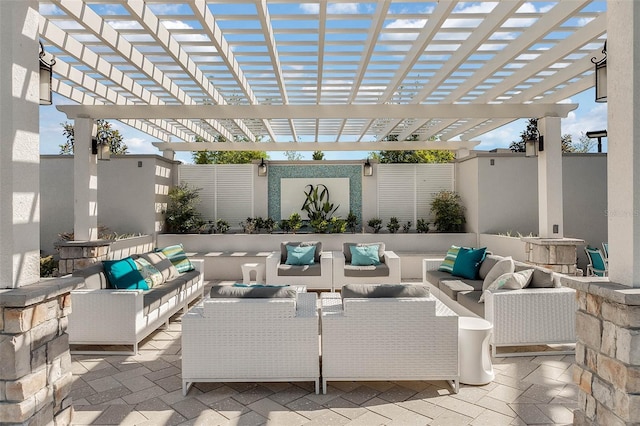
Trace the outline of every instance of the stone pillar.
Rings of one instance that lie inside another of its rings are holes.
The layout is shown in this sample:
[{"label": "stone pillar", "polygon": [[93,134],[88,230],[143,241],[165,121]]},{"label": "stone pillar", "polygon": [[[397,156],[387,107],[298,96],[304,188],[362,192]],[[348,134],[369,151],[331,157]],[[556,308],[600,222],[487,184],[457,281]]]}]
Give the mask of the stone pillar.
[{"label": "stone pillar", "polygon": [[62,276],[69,274],[76,270],[88,267],[95,263],[106,260],[110,250],[110,246],[113,241],[107,240],[98,240],[94,241],[68,241],[56,243],[56,248],[59,253],[59,274]]},{"label": "stone pillar", "polygon": [[70,425],[73,411],[70,393],[73,382],[67,330],[68,316],[71,311],[70,291],[83,283],[82,279],[76,278],[44,281],[18,289],[0,290],[0,424],[42,425],[49,424]]},{"label": "stone pillar", "polygon": [[582,270],[577,269],[577,246],[585,244],[584,240],[569,238],[545,238],[525,237],[521,240],[525,242],[525,251],[526,261],[534,265],[544,267],[559,273],[570,275],[582,275]]},{"label": "stone pillar", "polygon": [[606,278],[596,281],[592,278],[568,278],[562,278],[563,285],[577,290],[578,310],[576,317],[576,332],[578,340],[576,347],[576,362],[573,373],[574,381],[579,385],[578,408],[574,412],[574,425],[640,425],[640,289],[630,289],[626,286],[606,282]]},{"label": "stone pillar", "polygon": [[39,22],[38,0],[0,1],[0,113],[0,288],[16,288],[39,282],[40,231],[39,192],[39,64],[38,26]]},{"label": "stone pillar", "polygon": [[608,0],[607,5],[607,18],[608,128],[608,210],[609,276],[612,281],[631,287],[640,287],[640,216],[640,2],[634,1]]},{"label": "stone pillar", "polygon": [[538,194],[539,216],[539,236],[543,238],[563,238],[563,197],[561,134],[561,120],[557,117],[546,117],[538,120],[538,128],[544,139],[544,150],[538,153]]},{"label": "stone pillar", "polygon": [[97,156],[92,154],[91,141],[94,131],[94,119],[74,119],[74,126],[74,240],[83,241],[92,241],[98,239],[98,227],[97,220],[98,214],[97,191],[98,187],[97,166]]}]

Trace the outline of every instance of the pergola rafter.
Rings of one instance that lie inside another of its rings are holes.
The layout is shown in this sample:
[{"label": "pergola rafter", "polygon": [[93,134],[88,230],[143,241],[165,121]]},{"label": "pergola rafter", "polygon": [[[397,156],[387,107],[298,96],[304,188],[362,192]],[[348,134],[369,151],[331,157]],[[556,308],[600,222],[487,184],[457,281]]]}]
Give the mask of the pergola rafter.
[{"label": "pergola rafter", "polygon": [[[368,3],[312,1],[303,3],[286,0],[173,0],[40,0],[42,38],[45,48],[78,73],[54,69],[54,77],[61,80],[65,93],[85,92],[90,105],[103,102],[107,105],[194,106],[194,110],[205,102],[228,111],[214,115],[130,117],[135,127],[163,140],[191,141],[197,135],[209,140],[218,133],[228,140],[241,139],[281,142],[338,143],[341,149],[372,151],[371,142],[381,142],[396,134],[399,144],[409,138],[424,142],[431,140],[473,139],[512,120],[534,116],[525,108],[527,115],[512,118],[496,115],[488,117],[459,115],[423,114],[423,106],[474,105],[482,109],[497,104],[519,105],[559,103],[590,87],[593,74],[590,58],[599,51],[606,31],[605,4],[596,0],[469,2],[450,0],[436,2],[380,0]],[[284,117],[266,113],[245,115],[245,107],[293,107]],[[406,109],[364,108],[395,104]],[[62,74],[87,77],[85,82]],[[315,107],[310,116],[306,107]]]}]

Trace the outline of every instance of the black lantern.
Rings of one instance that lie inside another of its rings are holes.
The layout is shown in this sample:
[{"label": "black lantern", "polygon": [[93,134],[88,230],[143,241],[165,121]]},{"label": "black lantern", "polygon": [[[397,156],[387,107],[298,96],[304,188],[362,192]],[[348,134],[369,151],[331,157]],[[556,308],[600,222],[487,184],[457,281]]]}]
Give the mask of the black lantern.
[{"label": "black lantern", "polygon": [[264,158],[262,158],[260,163],[258,166],[258,176],[259,176],[263,177],[267,175],[267,165],[264,161]]},{"label": "black lantern", "polygon": [[39,105],[52,105],[52,67],[56,62],[52,55],[50,63],[45,58],[45,54],[44,48],[41,42],[39,42],[40,49],[39,52],[39,74],[40,78],[39,93]]},{"label": "black lantern", "polygon": [[602,50],[604,56],[601,60],[597,61],[595,56],[591,58],[591,62],[595,64],[595,101],[598,102],[603,103],[607,102],[607,59],[606,40],[604,46]]},{"label": "black lantern", "polygon": [[373,168],[368,158],[364,164],[363,169],[363,175],[366,176],[372,176],[373,174]]},{"label": "black lantern", "polygon": [[103,142],[104,143],[99,142],[97,137],[92,137],[92,154],[98,156],[98,160],[105,161],[109,161],[111,152],[109,143]]},{"label": "black lantern", "polygon": [[544,138],[536,128],[537,135],[534,137],[525,141],[525,157],[534,157],[538,155],[538,152],[544,151]]}]

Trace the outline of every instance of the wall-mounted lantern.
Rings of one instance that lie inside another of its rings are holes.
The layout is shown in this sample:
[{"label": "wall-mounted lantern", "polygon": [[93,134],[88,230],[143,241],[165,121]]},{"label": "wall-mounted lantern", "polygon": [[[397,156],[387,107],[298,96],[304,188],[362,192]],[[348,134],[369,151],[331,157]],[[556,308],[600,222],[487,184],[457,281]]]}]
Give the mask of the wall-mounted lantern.
[{"label": "wall-mounted lantern", "polygon": [[367,159],[363,166],[363,175],[366,176],[372,176],[373,174],[373,167],[368,158]]},{"label": "wall-mounted lantern", "polygon": [[598,102],[603,103],[607,102],[607,60],[606,39],[603,46],[602,52],[604,56],[600,61],[596,60],[596,57],[592,57],[591,61],[595,66],[595,101]]},{"label": "wall-mounted lantern", "polygon": [[48,62],[45,57],[46,53],[41,42],[39,44],[40,48],[39,53],[39,73],[40,79],[39,92],[39,105],[52,105],[52,68],[55,63],[55,59],[51,54],[51,60]]},{"label": "wall-mounted lantern", "polygon": [[258,176],[263,177],[267,175],[267,165],[264,161],[264,158],[262,158],[260,163],[258,166]]}]

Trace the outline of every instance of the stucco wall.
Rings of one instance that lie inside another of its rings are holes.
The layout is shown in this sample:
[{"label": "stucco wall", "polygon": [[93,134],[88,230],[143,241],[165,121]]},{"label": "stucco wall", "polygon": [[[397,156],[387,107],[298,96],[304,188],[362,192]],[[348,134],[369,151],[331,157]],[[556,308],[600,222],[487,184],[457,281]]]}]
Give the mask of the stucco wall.
[{"label": "stucco wall", "polygon": [[[107,227],[118,234],[129,233],[139,233],[152,235],[161,228],[162,209],[166,206],[168,188],[174,184],[174,167],[179,163],[154,155],[128,155],[112,157],[110,161],[98,161],[98,224]],[[40,231],[41,249],[48,254],[54,250],[54,244],[58,239],[58,234],[73,231],[73,207],[74,203],[73,156],[41,156],[41,206],[42,218]]]}]

